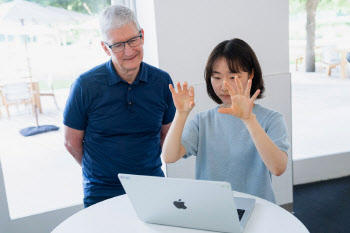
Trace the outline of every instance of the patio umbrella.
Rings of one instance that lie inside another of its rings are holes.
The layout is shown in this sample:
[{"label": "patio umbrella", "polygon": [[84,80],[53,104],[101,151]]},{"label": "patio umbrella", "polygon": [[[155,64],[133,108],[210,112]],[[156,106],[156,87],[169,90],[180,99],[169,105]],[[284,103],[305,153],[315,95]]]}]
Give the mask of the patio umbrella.
[{"label": "patio umbrella", "polygon": [[[31,77],[31,68],[27,43],[26,35],[26,31],[32,31],[35,26],[55,26],[62,25],[66,27],[75,23],[88,21],[94,18],[88,15],[76,12],[69,11],[65,9],[56,7],[44,7],[36,3],[24,1],[25,0],[14,0],[16,1],[0,4],[0,29],[2,25],[10,24],[9,25],[6,30],[12,30],[14,27],[19,30],[24,39],[27,61],[28,71]],[[6,31],[2,33],[2,34],[6,34]]]},{"label": "patio umbrella", "polygon": [[[28,46],[26,36],[24,32],[25,26],[36,25],[53,25],[62,24],[73,23],[77,22],[81,20],[87,20],[90,16],[79,13],[69,11],[61,8],[49,7],[43,7],[38,4],[21,0],[17,0],[8,3],[4,3],[0,5],[0,23],[6,22],[10,22],[16,24],[20,24],[22,29],[22,34],[25,46],[25,51],[30,81],[32,84],[32,74],[30,62],[30,58],[28,50]],[[24,136],[30,136],[50,131],[58,130],[59,127],[52,125],[43,125],[39,126],[37,108],[35,104],[35,110],[36,127],[28,127],[19,131]]]},{"label": "patio umbrella", "polygon": [[53,25],[65,23],[73,23],[86,20],[92,17],[88,15],[71,11],[56,7],[44,7],[36,3],[26,1],[22,0],[14,0],[16,1],[0,4],[0,21],[8,21],[20,23],[20,19],[23,19],[26,25]]}]

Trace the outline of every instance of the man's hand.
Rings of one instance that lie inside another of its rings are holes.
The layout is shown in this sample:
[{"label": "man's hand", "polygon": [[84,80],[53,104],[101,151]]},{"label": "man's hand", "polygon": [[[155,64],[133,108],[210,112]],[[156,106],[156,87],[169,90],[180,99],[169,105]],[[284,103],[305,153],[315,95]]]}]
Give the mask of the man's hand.
[{"label": "man's hand", "polygon": [[183,87],[182,89],[181,84],[177,81],[177,93],[171,84],[169,84],[169,88],[172,94],[173,100],[176,108],[178,112],[184,112],[188,113],[193,109],[195,105],[194,100],[194,88],[190,86],[188,90],[188,86],[187,82],[183,82]]},{"label": "man's hand", "polygon": [[64,144],[69,153],[73,156],[80,166],[82,165],[83,151],[83,142],[85,131],[81,130],[77,130],[64,125]]},{"label": "man's hand", "polygon": [[256,99],[260,92],[259,88],[250,99],[250,93],[252,82],[251,78],[250,80],[249,78],[246,89],[247,90],[243,90],[243,87],[241,82],[238,77],[235,77],[235,81],[237,89],[237,91],[235,91],[233,87],[228,83],[225,80],[224,84],[227,88],[231,97],[231,106],[228,108],[220,108],[217,112],[224,114],[230,114],[243,120],[248,120],[252,118],[253,116],[252,110],[253,108],[255,99]]}]

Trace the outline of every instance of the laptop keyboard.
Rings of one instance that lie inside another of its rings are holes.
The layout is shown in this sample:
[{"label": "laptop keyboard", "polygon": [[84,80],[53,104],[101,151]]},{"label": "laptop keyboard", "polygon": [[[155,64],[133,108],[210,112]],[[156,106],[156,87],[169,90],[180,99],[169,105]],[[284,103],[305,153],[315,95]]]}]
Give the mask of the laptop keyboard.
[{"label": "laptop keyboard", "polygon": [[239,217],[239,221],[241,221],[242,218],[245,211],[244,209],[237,209],[237,212]]}]

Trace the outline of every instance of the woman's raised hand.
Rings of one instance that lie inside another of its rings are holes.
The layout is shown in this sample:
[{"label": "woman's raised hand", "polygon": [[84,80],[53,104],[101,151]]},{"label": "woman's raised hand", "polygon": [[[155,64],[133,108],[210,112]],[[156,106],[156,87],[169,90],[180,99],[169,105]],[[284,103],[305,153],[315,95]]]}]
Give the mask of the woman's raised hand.
[{"label": "woman's raised hand", "polygon": [[250,99],[250,93],[252,82],[251,78],[250,80],[249,78],[246,89],[244,90],[241,82],[238,77],[235,77],[235,83],[237,88],[236,92],[233,87],[228,83],[225,80],[224,84],[228,90],[231,97],[231,106],[228,108],[221,108],[218,110],[220,114],[221,113],[226,114],[230,114],[243,120],[250,119],[252,115],[252,111],[254,104],[255,99],[256,99],[260,92],[259,88]]},{"label": "woman's raised hand", "polygon": [[195,106],[194,99],[194,89],[195,88],[191,87],[188,88],[188,86],[187,82],[184,82],[182,88],[180,83],[178,81],[177,84],[177,93],[175,90],[172,85],[173,84],[169,84],[169,88],[172,94],[173,100],[176,108],[178,112],[185,112],[189,113],[194,107]]}]

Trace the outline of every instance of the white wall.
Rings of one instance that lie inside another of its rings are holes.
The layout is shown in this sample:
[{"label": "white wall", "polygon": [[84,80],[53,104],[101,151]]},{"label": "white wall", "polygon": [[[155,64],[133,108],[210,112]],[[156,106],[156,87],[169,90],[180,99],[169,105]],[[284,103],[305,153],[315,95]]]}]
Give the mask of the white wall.
[{"label": "white wall", "polygon": [[340,153],[309,158],[306,159],[294,160],[293,165],[293,172],[294,170],[293,177],[294,185],[316,182],[324,180],[334,179],[342,177],[349,176],[350,174],[350,152],[343,152],[345,153]]},{"label": "white wall", "polygon": [[[265,86],[266,89],[265,96],[266,97],[256,102],[262,105],[269,108],[274,109],[280,112],[284,115],[287,125],[289,135],[288,136],[288,140],[292,146],[292,119],[291,98],[291,77],[289,73],[284,73],[282,74],[277,74],[264,76]],[[289,156],[288,159],[288,166],[286,172],[282,176],[278,177],[273,176],[272,179],[273,186],[276,197],[276,203],[281,205],[293,202],[293,174],[292,147],[288,151]]]},{"label": "white wall", "polygon": [[[207,97],[203,75],[206,61],[211,51],[219,42],[236,37],[243,39],[254,49],[260,61],[267,88],[266,92],[267,98],[260,101],[266,106],[282,112],[285,116],[290,134],[289,138],[291,141],[291,105],[288,48],[288,0],[255,1],[251,0],[242,1],[232,0],[138,0],[144,5],[137,8],[139,21],[146,30],[146,23],[151,23],[148,18],[150,13],[154,11],[155,17],[155,28],[148,27],[152,32],[145,31],[145,34],[156,33],[157,49],[145,51],[148,57],[158,58],[158,67],[168,72],[175,82],[187,81],[190,85],[194,85],[196,94],[196,106],[191,115],[210,108],[216,105]],[[276,195],[277,203],[282,204],[292,203],[292,173],[290,156],[289,166],[287,171],[284,175],[273,180]],[[194,158],[167,165],[168,176],[194,178]],[[146,37],[145,44],[154,42],[148,42]],[[157,66],[156,62],[150,64]]]},{"label": "white wall", "polygon": [[9,232],[9,224],[10,220],[7,199],[5,187],[3,174],[1,162],[1,155],[0,158],[0,232],[2,233]]},{"label": "white wall", "polygon": [[198,83],[203,81],[203,69],[209,54],[216,45],[223,40],[235,37],[241,38],[253,47],[260,61],[264,75],[284,73],[289,73],[288,42],[288,0],[282,0],[258,1],[254,0],[237,1],[233,0],[193,0],[189,1],[183,0],[154,0],[158,47],[159,66],[173,75],[173,79],[180,81],[186,80],[193,83]]}]

